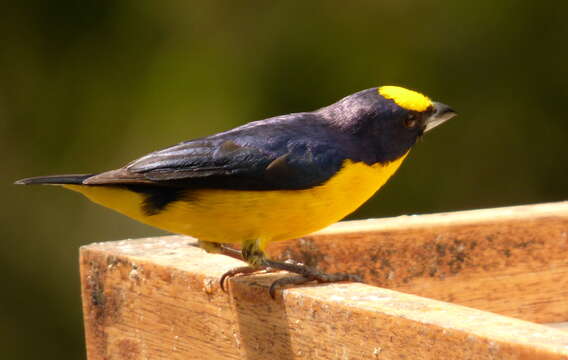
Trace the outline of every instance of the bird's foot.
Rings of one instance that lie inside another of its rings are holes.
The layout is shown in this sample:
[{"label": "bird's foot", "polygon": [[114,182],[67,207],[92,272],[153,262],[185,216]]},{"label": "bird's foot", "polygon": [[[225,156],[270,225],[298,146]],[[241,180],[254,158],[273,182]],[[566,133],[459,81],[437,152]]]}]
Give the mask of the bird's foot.
[{"label": "bird's foot", "polygon": [[358,282],[362,282],[362,278],[358,275],[354,274],[340,273],[328,274],[306,266],[305,265],[288,261],[286,262],[281,262],[265,259],[265,265],[273,269],[277,269],[299,274],[299,276],[295,276],[282,278],[275,281],[271,284],[269,291],[270,296],[274,299],[276,290],[287,285],[298,285],[313,281],[317,281],[319,283],[325,283],[347,281]]},{"label": "bird's foot", "polygon": [[265,272],[272,272],[282,270],[297,274],[300,276],[285,277],[275,281],[271,284],[269,291],[270,295],[274,300],[276,290],[287,285],[298,285],[313,281],[324,283],[346,281],[362,282],[362,278],[358,275],[342,273],[327,274],[299,263],[289,260],[284,262],[267,259],[260,247],[258,241],[250,241],[244,243],[240,254],[235,250],[227,247],[226,245],[207,242],[203,244],[209,247],[214,246],[214,250],[219,253],[224,253],[230,256],[239,258],[238,255],[242,255],[242,258],[251,265],[236,268],[228,271],[222,275],[220,282],[221,290],[226,291],[225,283],[228,278],[238,275],[246,275],[262,271]]},{"label": "bird's foot", "polygon": [[274,300],[277,289],[290,285],[299,285],[314,281],[321,283],[339,282],[343,281],[362,282],[362,278],[358,275],[353,274],[341,273],[327,274],[299,263],[294,262],[290,260],[283,262],[275,261],[267,259],[263,259],[261,266],[245,266],[232,269],[222,275],[220,281],[220,286],[223,291],[226,291],[226,281],[230,278],[239,275],[246,275],[261,272],[265,273],[283,270],[293,273],[298,274],[298,276],[292,276],[279,279],[273,282],[268,290],[270,295]]},{"label": "bird's foot", "polygon": [[279,271],[278,269],[272,269],[274,268],[259,266],[261,267],[246,266],[238,267],[230,270],[226,272],[221,276],[220,281],[220,286],[222,290],[226,292],[225,284],[228,279],[238,275],[245,275],[257,273],[267,273]]}]

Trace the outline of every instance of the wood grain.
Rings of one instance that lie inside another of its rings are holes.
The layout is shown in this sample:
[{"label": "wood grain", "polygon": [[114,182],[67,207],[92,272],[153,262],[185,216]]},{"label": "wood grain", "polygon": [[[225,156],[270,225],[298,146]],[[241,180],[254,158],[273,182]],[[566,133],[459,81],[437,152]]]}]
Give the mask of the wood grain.
[{"label": "wood grain", "polygon": [[483,311],[362,284],[346,284],[309,285],[280,291],[276,300],[269,299],[267,286],[282,274],[267,274],[234,278],[230,283],[230,294],[222,293],[217,282],[221,274],[242,263],[220,255],[211,255],[189,245],[190,239],[182,237],[166,237],[95,244],[81,248],[81,280],[88,359],[92,360],[115,359],[426,359],[568,359],[568,334],[552,328]]},{"label": "wood grain", "polygon": [[329,272],[347,272],[360,274],[366,283],[417,295],[464,305],[536,322],[553,322],[568,321],[568,202],[553,203],[416,216],[403,216],[394,218],[344,222],[332,226],[320,232],[297,240],[275,243],[270,246],[269,252],[275,259],[293,259]]}]

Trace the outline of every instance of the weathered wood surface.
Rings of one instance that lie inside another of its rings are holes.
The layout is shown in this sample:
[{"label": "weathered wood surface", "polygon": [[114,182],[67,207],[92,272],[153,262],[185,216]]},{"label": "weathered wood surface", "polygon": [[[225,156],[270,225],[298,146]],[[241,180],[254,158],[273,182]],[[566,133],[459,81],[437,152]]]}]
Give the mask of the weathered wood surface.
[{"label": "weathered wood surface", "polygon": [[291,258],[330,272],[347,272],[360,274],[366,283],[413,294],[473,307],[535,322],[559,322],[568,320],[568,202],[553,203],[415,216],[403,216],[394,218],[345,222],[334,225],[322,231],[298,240],[274,243],[269,252],[276,258]]},{"label": "weathered wood surface", "polygon": [[550,323],[546,324],[546,325],[556,329],[559,329],[568,332],[568,322],[562,322],[558,323]]},{"label": "weathered wood surface", "polygon": [[220,255],[209,255],[187,244],[191,241],[181,236],[92,244],[81,249],[81,276],[87,350],[89,360],[117,359],[437,359],[568,359],[568,334],[549,327],[469,308],[362,284],[335,284],[302,286],[279,292],[276,301],[270,298],[267,290],[269,283],[283,274],[267,274],[235,278],[231,281],[229,294],[220,291],[218,281],[221,274],[242,263]]}]

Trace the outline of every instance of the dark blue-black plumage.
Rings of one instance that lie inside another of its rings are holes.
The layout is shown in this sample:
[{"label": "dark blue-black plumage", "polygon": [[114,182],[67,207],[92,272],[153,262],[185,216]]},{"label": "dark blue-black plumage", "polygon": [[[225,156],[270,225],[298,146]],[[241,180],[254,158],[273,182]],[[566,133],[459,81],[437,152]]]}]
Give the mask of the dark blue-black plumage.
[{"label": "dark blue-black plumage", "polygon": [[[345,160],[370,164],[390,162],[405,154],[423,132],[423,127],[418,126],[412,130],[404,126],[404,121],[412,112],[401,108],[391,100],[381,97],[375,87],[351,95],[330,106],[311,112],[290,114],[253,122],[231,130],[207,137],[189,141],[152,153],[132,162],[123,168],[95,176],[86,180],[84,184],[148,184],[171,187],[247,190],[279,190],[306,189],[322,184],[339,171]],[[428,117],[428,112],[411,114],[415,117]]]}]

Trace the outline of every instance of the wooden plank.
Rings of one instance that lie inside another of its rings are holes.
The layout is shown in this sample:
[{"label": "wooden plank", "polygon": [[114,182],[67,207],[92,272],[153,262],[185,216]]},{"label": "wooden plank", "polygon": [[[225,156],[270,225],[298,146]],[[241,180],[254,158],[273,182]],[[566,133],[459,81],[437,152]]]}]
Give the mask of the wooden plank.
[{"label": "wooden plank", "polygon": [[320,232],[297,240],[275,243],[268,250],[274,258],[284,259],[291,258],[330,272],[347,272],[360,274],[366,283],[422,296],[464,305],[536,322],[553,322],[568,321],[568,202],[553,203],[437,214],[345,222],[334,225]]},{"label": "wooden plank", "polygon": [[188,245],[189,240],[182,236],[92,244],[81,249],[81,279],[87,350],[90,359],[386,359],[568,359],[568,334],[545,326],[456,305],[357,283],[307,285],[279,292],[276,300],[270,299],[267,289],[269,284],[283,274],[266,274],[234,278],[230,283],[230,295],[221,291],[218,282],[220,275],[241,262],[223,256],[206,254],[201,250]]}]

